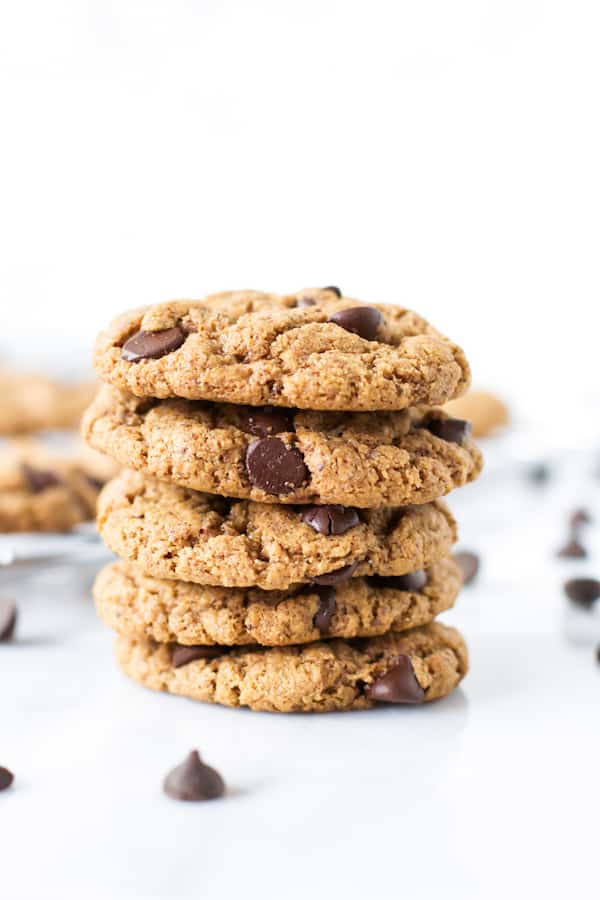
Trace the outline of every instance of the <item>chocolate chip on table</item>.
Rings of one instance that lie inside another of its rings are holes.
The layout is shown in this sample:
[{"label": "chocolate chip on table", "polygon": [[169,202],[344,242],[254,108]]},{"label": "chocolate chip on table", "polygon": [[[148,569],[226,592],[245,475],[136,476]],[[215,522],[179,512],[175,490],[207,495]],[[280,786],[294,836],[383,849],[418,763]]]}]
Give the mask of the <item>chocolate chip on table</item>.
[{"label": "chocolate chip on table", "polygon": [[290,493],[307,481],[310,476],[301,453],[296,448],[288,447],[280,438],[268,437],[253,441],[248,447],[246,455],[246,469],[250,480],[252,484],[270,494],[277,495]]},{"label": "chocolate chip on table", "polygon": [[166,777],[163,784],[164,793],[171,798],[179,801],[196,802],[211,800],[221,797],[225,791],[225,785],[223,779],[217,771],[203,763],[197,751],[193,750],[187,757],[184,762],[172,770]]},{"label": "chocolate chip on table", "polygon": [[330,291],[336,294],[337,297],[340,298],[342,297],[342,292],[339,287],[335,286],[327,286],[321,289],[325,291]]},{"label": "chocolate chip on table", "polygon": [[376,309],[372,307],[351,307],[339,311],[330,317],[329,321],[349,331],[358,335],[364,339],[371,341],[375,340],[376,335],[383,318],[382,314]]},{"label": "chocolate chip on table", "polygon": [[178,668],[196,660],[205,659],[212,659],[222,655],[227,652],[228,648],[221,646],[190,645],[188,646],[178,644],[172,647],[171,654],[171,662],[174,668]]},{"label": "chocolate chip on table", "polygon": [[336,609],[336,595],[333,587],[321,587],[316,589],[319,597],[319,607],[313,619],[313,624],[319,631],[323,635],[327,635],[330,629],[332,618]]},{"label": "chocolate chip on table", "polygon": [[14,780],[14,776],[11,771],[4,767],[0,766],[0,791],[8,789],[12,784]]},{"label": "chocolate chip on table", "polygon": [[358,565],[358,561],[333,571],[313,577],[312,580],[313,584],[328,586],[338,584],[351,578]]},{"label": "chocolate chip on table", "polygon": [[578,529],[583,526],[591,523],[592,519],[589,511],[583,508],[574,510],[569,519],[569,527],[573,529]]},{"label": "chocolate chip on table", "polygon": [[309,506],[302,514],[302,521],[317,532],[326,535],[340,535],[359,524],[360,520],[357,512],[354,508],[337,505]]},{"label": "chocolate chip on table", "polygon": [[427,573],[423,570],[417,570],[417,571],[399,576],[373,576],[368,580],[371,584],[377,587],[394,589],[402,591],[415,592],[421,592],[428,582]]},{"label": "chocolate chip on table", "polygon": [[366,689],[368,698],[380,702],[403,704],[417,704],[423,702],[425,694],[417,679],[409,655],[401,654],[394,661],[394,666],[378,678]]},{"label": "chocolate chip on table", "polygon": [[18,615],[17,606],[13,601],[5,600],[0,600],[0,642],[9,642],[13,637]]},{"label": "chocolate chip on table", "polygon": [[549,466],[544,463],[537,463],[529,467],[527,474],[528,479],[533,483],[537,485],[542,485],[548,482],[551,476],[551,471]]},{"label": "chocolate chip on table", "polygon": [[23,462],[21,468],[22,473],[31,491],[36,494],[41,492],[51,487],[59,486],[63,481],[54,471],[40,469]]},{"label": "chocolate chip on table", "polygon": [[557,557],[575,559],[586,558],[588,555],[587,551],[578,539],[577,537],[573,536],[557,552]]},{"label": "chocolate chip on table", "polygon": [[578,578],[567,581],[564,585],[564,589],[565,593],[571,602],[575,605],[585,609],[590,609],[600,597],[600,581],[590,578]]},{"label": "chocolate chip on table", "polygon": [[237,420],[240,428],[245,432],[261,437],[265,437],[284,432],[291,433],[295,431],[293,419],[294,411],[286,409],[267,406],[263,407],[243,407],[239,409]]},{"label": "chocolate chip on table", "polygon": [[434,435],[443,440],[461,445],[471,432],[471,422],[451,417],[443,419],[430,419],[426,425],[427,429]]},{"label": "chocolate chip on table", "polygon": [[178,349],[185,341],[187,334],[179,325],[165,330],[152,332],[141,330],[128,339],[122,348],[121,358],[130,362],[138,362],[145,359],[158,359]]},{"label": "chocolate chip on table", "polygon": [[468,585],[474,580],[478,573],[480,565],[480,560],[477,554],[467,551],[463,551],[453,554],[453,558],[461,570],[463,579],[463,584]]}]

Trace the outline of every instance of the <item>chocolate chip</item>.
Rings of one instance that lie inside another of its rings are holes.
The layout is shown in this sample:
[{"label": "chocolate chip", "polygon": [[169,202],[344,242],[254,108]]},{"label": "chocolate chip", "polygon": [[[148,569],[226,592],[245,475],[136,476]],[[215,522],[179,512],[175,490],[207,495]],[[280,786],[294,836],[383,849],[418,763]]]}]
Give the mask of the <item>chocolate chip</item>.
[{"label": "chocolate chip", "polygon": [[580,578],[578,579],[571,579],[564,584],[564,591],[571,602],[577,606],[589,610],[600,597],[600,581],[590,578]]},{"label": "chocolate chip", "polygon": [[564,558],[578,559],[587,557],[587,552],[585,548],[577,538],[573,536],[567,541],[565,545],[558,550],[556,555],[559,557]]},{"label": "chocolate chip", "polygon": [[313,619],[313,624],[319,631],[323,635],[327,635],[330,629],[331,621],[336,609],[336,597],[334,588],[330,587],[321,587],[316,589],[319,596],[319,607]]},{"label": "chocolate chip", "polygon": [[335,286],[328,286],[321,289],[325,291],[330,291],[334,293],[339,298],[343,297],[342,296],[342,292],[339,287]]},{"label": "chocolate chip", "polygon": [[372,576],[368,581],[375,586],[383,588],[389,588],[403,591],[418,592],[422,591],[426,585],[428,580],[425,570],[418,570],[414,572],[399,576]]},{"label": "chocolate chip", "polygon": [[225,785],[223,779],[217,771],[203,763],[197,751],[193,750],[188,756],[183,763],[172,770],[164,780],[163,789],[166,795],[173,799],[181,801],[197,802],[215,799],[223,795],[225,791]]},{"label": "chocolate chip", "polygon": [[375,340],[376,335],[383,318],[382,314],[376,309],[372,307],[352,307],[339,311],[330,317],[329,321],[334,323],[348,331],[354,333],[367,340],[371,341]]},{"label": "chocolate chip", "polygon": [[263,437],[286,432],[292,434],[295,430],[293,420],[294,411],[286,409],[267,406],[258,408],[246,407],[240,407],[238,414],[238,425],[244,432]]},{"label": "chocolate chip", "polygon": [[305,510],[302,515],[303,522],[313,528],[316,532],[326,535],[340,535],[359,524],[360,520],[357,512],[354,508],[337,505],[311,506]]},{"label": "chocolate chip", "polygon": [[312,582],[315,584],[328,586],[338,584],[351,578],[358,565],[358,561],[332,571],[312,578]]},{"label": "chocolate chip", "polygon": [[172,647],[171,656],[171,662],[174,668],[178,668],[196,660],[205,659],[212,659],[222,655],[229,649],[222,646],[213,646],[193,645],[188,646],[176,644]]},{"label": "chocolate chip", "polygon": [[270,494],[277,495],[290,493],[307,481],[309,477],[309,473],[304,463],[302,454],[296,449],[288,446],[279,438],[267,437],[252,442],[247,449],[246,458],[246,469],[251,483]]},{"label": "chocolate chip", "polygon": [[478,573],[480,565],[480,559],[475,553],[467,551],[454,553],[453,558],[458,565],[461,571],[464,585],[470,584],[474,580]]},{"label": "chocolate chip", "polygon": [[527,469],[527,478],[533,483],[537,485],[542,485],[548,482],[551,476],[551,471],[549,466],[544,463],[536,463]]},{"label": "chocolate chip", "polygon": [[569,523],[570,528],[574,529],[578,529],[584,525],[591,524],[592,519],[588,510],[581,508],[574,511],[570,516]]},{"label": "chocolate chip", "polygon": [[141,330],[132,336],[122,347],[121,358],[130,362],[138,362],[145,359],[158,359],[178,349],[185,341],[187,334],[181,327],[177,326],[165,330],[150,332]]},{"label": "chocolate chip", "polygon": [[94,491],[100,492],[104,486],[105,486],[106,482],[88,474],[84,472],[83,475],[90,486]]},{"label": "chocolate chip", "polygon": [[600,646],[599,644],[596,648],[596,660],[600,665]]},{"label": "chocolate chip", "polygon": [[0,600],[0,642],[6,642],[12,639],[16,625],[18,613],[16,604],[12,601],[4,600]]},{"label": "chocolate chip", "polygon": [[299,308],[314,306],[316,305],[316,301],[312,298],[308,297],[296,298],[296,307]]},{"label": "chocolate chip", "polygon": [[26,463],[22,463],[21,470],[23,475],[31,491],[37,494],[49,488],[60,485],[62,482],[61,478],[55,473],[49,470],[45,470],[34,467]]},{"label": "chocolate chip", "polygon": [[409,655],[402,654],[395,659],[393,667],[373,682],[367,689],[367,695],[369,699],[379,702],[417,704],[423,702],[425,694],[417,679]]},{"label": "chocolate chip", "polygon": [[471,432],[471,424],[467,421],[454,418],[447,418],[445,419],[431,419],[426,424],[427,429],[433,434],[443,440],[461,445]]},{"label": "chocolate chip", "polygon": [[10,787],[14,780],[14,775],[7,768],[0,766],[0,791],[5,790]]}]

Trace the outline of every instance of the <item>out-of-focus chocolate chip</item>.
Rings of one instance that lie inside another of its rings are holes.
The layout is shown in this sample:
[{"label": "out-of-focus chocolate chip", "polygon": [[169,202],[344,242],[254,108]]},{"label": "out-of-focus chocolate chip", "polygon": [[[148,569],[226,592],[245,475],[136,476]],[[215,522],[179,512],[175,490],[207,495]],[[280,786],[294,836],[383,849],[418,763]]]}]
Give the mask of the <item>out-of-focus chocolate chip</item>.
[{"label": "out-of-focus chocolate chip", "polygon": [[0,600],[0,642],[6,642],[12,639],[14,632],[18,616],[18,612],[16,604],[12,601],[6,600]]},{"label": "out-of-focus chocolate chip", "polygon": [[167,775],[163,784],[164,793],[171,798],[179,801],[196,802],[211,800],[222,796],[225,791],[225,785],[223,779],[217,771],[203,763],[197,751],[193,750],[183,762]]},{"label": "out-of-focus chocolate chip", "polygon": [[336,609],[336,596],[334,587],[316,587],[319,598],[319,606],[313,620],[314,625],[322,635],[327,635],[330,629],[332,619]]},{"label": "out-of-focus chocolate chip", "polygon": [[545,463],[537,463],[530,466],[527,471],[527,477],[533,484],[540,485],[546,484],[550,480],[551,474],[551,468]]},{"label": "out-of-focus chocolate chip", "polygon": [[591,524],[592,519],[589,511],[583,508],[573,510],[569,520],[569,526],[573,529],[578,529],[585,525]]},{"label": "out-of-focus chocolate chip", "polygon": [[310,506],[302,514],[302,520],[318,533],[325,535],[340,535],[359,524],[360,520],[357,512],[354,508],[337,505]]},{"label": "out-of-focus chocolate chip", "polygon": [[338,311],[330,317],[329,321],[334,323],[346,330],[356,334],[366,340],[371,341],[375,340],[379,328],[383,319],[382,314],[376,309],[372,307],[351,307],[346,309]]},{"label": "out-of-focus chocolate chip", "polygon": [[557,556],[563,558],[579,559],[587,557],[588,554],[585,548],[577,538],[573,535],[557,552]]},{"label": "out-of-focus chocolate chip", "polygon": [[373,586],[411,592],[421,592],[428,582],[427,573],[423,570],[417,570],[417,571],[399,576],[370,576],[369,581]]},{"label": "out-of-focus chocolate chip", "polygon": [[453,554],[453,558],[461,570],[463,578],[463,584],[466,585],[472,583],[476,577],[478,573],[480,565],[480,560],[478,555],[469,551],[462,551]]},{"label": "out-of-focus chocolate chip", "polygon": [[62,484],[62,480],[59,475],[52,471],[37,468],[27,463],[22,463],[21,468],[22,473],[31,491],[37,494],[49,488]]},{"label": "out-of-focus chocolate chip", "polygon": [[342,298],[342,292],[339,287],[335,286],[327,286],[321,290],[328,291],[335,293],[338,298]]},{"label": "out-of-focus chocolate chip", "polygon": [[229,648],[221,646],[214,646],[192,645],[188,646],[176,644],[172,647],[171,654],[171,662],[174,668],[178,668],[199,659],[212,659],[222,655],[227,652]]},{"label": "out-of-focus chocolate chip", "polygon": [[403,704],[417,704],[423,702],[425,694],[416,677],[410,657],[405,654],[401,654],[395,659],[392,667],[372,683],[367,689],[367,695],[369,699],[380,702]]},{"label": "out-of-focus chocolate chip", "polygon": [[287,446],[280,438],[268,437],[253,441],[248,447],[246,455],[246,469],[250,480],[252,484],[270,494],[277,495],[287,494],[295,490],[308,480],[309,474],[302,455],[296,448]]},{"label": "out-of-focus chocolate chip", "polygon": [[294,433],[293,411],[288,409],[266,406],[264,407],[240,407],[236,418],[240,428],[245,432],[261,437],[266,437],[285,432]]},{"label": "out-of-focus chocolate chip", "polygon": [[158,359],[178,349],[185,341],[187,334],[179,325],[165,330],[151,332],[140,330],[125,342],[121,351],[121,358],[130,362],[138,362],[145,359]]},{"label": "out-of-focus chocolate chip", "polygon": [[443,419],[430,419],[426,425],[427,429],[433,434],[444,441],[455,443],[461,445],[471,432],[471,423],[467,421],[455,418],[447,418]]},{"label": "out-of-focus chocolate chip", "polygon": [[312,581],[314,584],[327,586],[331,585],[335,585],[350,579],[358,566],[358,561],[333,571],[313,577]]},{"label": "out-of-focus chocolate chip", "polygon": [[11,786],[14,780],[14,776],[11,771],[4,767],[0,766],[0,791],[5,790]]},{"label": "out-of-focus chocolate chip", "polygon": [[573,604],[585,609],[590,609],[600,597],[600,581],[590,578],[579,578],[568,580],[564,585],[564,590],[566,595]]}]

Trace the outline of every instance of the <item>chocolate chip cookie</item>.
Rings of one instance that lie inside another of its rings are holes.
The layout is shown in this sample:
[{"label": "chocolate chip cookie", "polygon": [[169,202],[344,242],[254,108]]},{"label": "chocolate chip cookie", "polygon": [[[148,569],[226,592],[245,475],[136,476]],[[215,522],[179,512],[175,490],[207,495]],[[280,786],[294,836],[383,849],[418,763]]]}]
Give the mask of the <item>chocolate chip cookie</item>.
[{"label": "chocolate chip cookie", "polygon": [[160,577],[228,587],[258,586],[266,590],[281,590],[297,583],[315,581],[322,585],[336,584],[352,576],[400,575],[424,568],[447,555],[456,538],[456,525],[446,506],[440,501],[418,506],[364,510],[339,506],[287,506],[262,504],[251,501],[231,500],[196,492],[125,470],[103,489],[98,502],[98,527],[107,546],[123,558],[137,563],[144,572]]},{"label": "chocolate chip cookie", "polygon": [[471,375],[464,353],[416,314],[400,306],[364,304],[342,296],[336,288],[306,290],[286,297],[252,291],[226,292],[198,301],[172,301],[121,315],[98,338],[94,362],[101,379],[141,397],[199,399],[229,403],[278,406],[317,410],[398,410],[420,405],[437,406],[465,392]]},{"label": "chocolate chip cookie", "polygon": [[459,416],[469,420],[472,425],[473,434],[478,437],[486,437],[505,426],[509,423],[510,417],[508,409],[504,402],[497,396],[489,392],[481,391],[469,391],[466,395],[450,402],[444,407],[451,416]]},{"label": "chocolate chip cookie", "polygon": [[433,623],[410,631],[354,641],[333,640],[289,647],[242,649],[208,648],[205,656],[180,653],[177,646],[156,643],[148,639],[117,638],[117,659],[126,673],[147,687],[204,701],[237,707],[246,706],[256,710],[283,712],[297,712],[366,709],[378,703],[395,704],[418,704],[445,696],[455,688],[468,670],[467,650],[461,635],[455,629]]},{"label": "chocolate chip cookie", "polygon": [[36,442],[25,442],[4,446],[0,451],[0,532],[66,532],[79,523],[93,519],[98,489],[74,462],[49,451],[42,445]]},{"label": "chocolate chip cookie", "polygon": [[181,400],[150,400],[104,387],[84,417],[83,432],[92,446],[132,468],[192,489],[268,503],[301,503],[338,504],[360,507],[394,506],[429,502],[476,478],[482,466],[481,454],[469,436],[468,423],[450,419],[444,412],[411,410],[373,413],[325,412],[290,410],[280,407],[254,407]]},{"label": "chocolate chip cookie", "polygon": [[148,638],[165,643],[173,642],[183,645],[247,645],[279,646],[312,642],[324,637],[337,638],[371,637],[393,631],[402,631],[427,623],[452,606],[461,586],[460,568],[448,557],[423,570],[392,578],[353,578],[334,586],[309,585],[285,591],[269,591],[214,587],[156,578],[142,574],[134,565],[122,562],[110,564],[99,573],[94,586],[94,596],[99,617],[118,633],[135,638]]}]

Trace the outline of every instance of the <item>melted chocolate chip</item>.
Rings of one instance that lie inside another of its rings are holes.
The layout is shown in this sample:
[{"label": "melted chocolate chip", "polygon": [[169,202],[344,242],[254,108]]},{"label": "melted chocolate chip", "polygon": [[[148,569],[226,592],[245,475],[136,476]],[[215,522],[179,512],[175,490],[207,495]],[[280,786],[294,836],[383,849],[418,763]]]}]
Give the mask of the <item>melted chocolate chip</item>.
[{"label": "melted chocolate chip", "polygon": [[480,559],[476,554],[468,551],[454,553],[453,558],[458,565],[461,571],[464,585],[470,584],[474,580],[478,573],[480,564]]},{"label": "melted chocolate chip", "polygon": [[172,647],[171,656],[171,662],[174,668],[178,668],[199,659],[212,659],[222,655],[229,649],[222,646],[211,646],[195,645],[187,646],[178,644]]},{"label": "melted chocolate chip", "polygon": [[572,536],[557,552],[557,556],[563,558],[577,559],[586,558],[588,554],[586,549],[577,538],[578,537]]},{"label": "melted chocolate chip", "polygon": [[6,642],[12,639],[17,621],[18,613],[16,604],[12,601],[4,600],[0,600],[0,642]]},{"label": "melted chocolate chip", "polygon": [[354,508],[337,505],[310,506],[302,513],[302,520],[317,532],[324,535],[340,535],[359,524],[360,520],[357,512]]},{"label": "melted chocolate chip", "polygon": [[330,629],[331,621],[336,609],[336,597],[334,587],[321,587],[316,589],[319,596],[319,606],[313,620],[314,625],[322,635],[327,635]]},{"label": "melted chocolate chip", "polygon": [[403,704],[417,704],[423,702],[425,694],[417,679],[409,655],[402,654],[395,659],[393,667],[373,682],[367,689],[367,695],[372,701]]},{"label": "melted chocolate chip", "polygon": [[335,286],[327,286],[321,289],[325,291],[330,291],[334,293],[339,298],[343,297],[342,296],[342,292],[339,287]]},{"label": "melted chocolate chip", "polygon": [[164,793],[171,798],[180,801],[197,802],[215,799],[223,795],[225,791],[225,785],[223,779],[217,771],[203,763],[197,751],[192,751],[184,761],[167,775],[163,784]]},{"label": "melted chocolate chip", "polygon": [[422,591],[426,585],[428,580],[425,570],[418,570],[414,572],[399,576],[373,576],[369,579],[370,583],[377,587],[394,589],[403,591],[418,592]]},{"label": "melted chocolate chip", "polygon": [[32,466],[27,463],[22,463],[21,470],[30,490],[34,493],[40,493],[48,488],[57,486],[62,483],[62,479],[53,471],[40,469]]},{"label": "melted chocolate chip", "polygon": [[241,407],[238,412],[238,424],[243,431],[260,437],[267,437],[280,433],[291,433],[295,431],[293,419],[294,411],[286,409],[266,406],[264,407]]},{"label": "melted chocolate chip", "polygon": [[351,578],[358,565],[358,561],[333,571],[317,576],[313,577],[312,581],[314,584],[328,586],[338,584]]},{"label": "melted chocolate chip", "polygon": [[374,341],[383,318],[382,314],[376,309],[372,307],[352,307],[347,309],[341,310],[330,317],[329,321],[334,323],[348,331],[354,333],[367,340]]},{"label": "melted chocolate chip", "polygon": [[246,469],[251,483],[270,494],[276,495],[287,494],[295,490],[308,480],[309,474],[302,455],[296,448],[288,447],[280,438],[268,437],[253,441],[248,447],[246,455]]},{"label": "melted chocolate chip", "polygon": [[564,584],[564,591],[571,602],[575,605],[585,609],[590,609],[600,597],[600,581],[590,578],[580,578],[578,579],[571,579]]},{"label": "melted chocolate chip", "polygon": [[0,791],[5,790],[11,786],[14,780],[14,776],[12,772],[7,769],[7,768],[0,766]]},{"label": "melted chocolate chip", "polygon": [[433,434],[443,440],[461,445],[471,432],[471,424],[467,421],[454,418],[447,418],[445,419],[432,419],[427,422],[426,427]]},{"label": "melted chocolate chip", "polygon": [[141,330],[132,336],[122,347],[121,358],[130,362],[138,362],[145,359],[158,359],[178,349],[185,341],[187,334],[179,325],[162,331],[149,332]]}]

